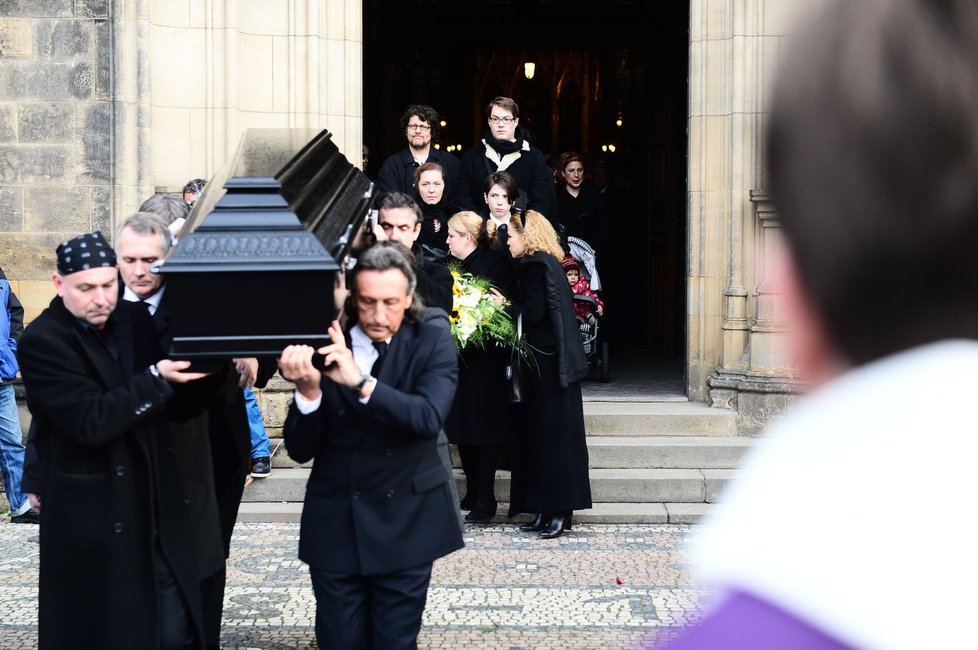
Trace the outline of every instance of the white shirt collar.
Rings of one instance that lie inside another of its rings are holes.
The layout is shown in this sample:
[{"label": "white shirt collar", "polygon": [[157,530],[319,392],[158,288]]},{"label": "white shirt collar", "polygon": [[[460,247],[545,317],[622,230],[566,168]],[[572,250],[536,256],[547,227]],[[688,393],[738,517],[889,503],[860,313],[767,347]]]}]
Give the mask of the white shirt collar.
[{"label": "white shirt collar", "polygon": [[165,288],[165,283],[159,290],[148,298],[143,300],[137,295],[127,286],[124,288],[123,299],[130,302],[145,302],[148,306],[150,314],[154,315],[160,304]]}]

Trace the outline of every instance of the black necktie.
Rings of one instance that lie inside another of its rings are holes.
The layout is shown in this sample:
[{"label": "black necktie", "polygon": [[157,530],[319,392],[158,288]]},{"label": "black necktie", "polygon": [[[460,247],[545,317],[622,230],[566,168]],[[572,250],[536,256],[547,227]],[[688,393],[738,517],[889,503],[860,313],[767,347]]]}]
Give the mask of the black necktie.
[{"label": "black necktie", "polygon": [[372,366],[370,374],[375,378],[378,376],[384,361],[389,346],[388,342],[371,342],[379,355]]}]

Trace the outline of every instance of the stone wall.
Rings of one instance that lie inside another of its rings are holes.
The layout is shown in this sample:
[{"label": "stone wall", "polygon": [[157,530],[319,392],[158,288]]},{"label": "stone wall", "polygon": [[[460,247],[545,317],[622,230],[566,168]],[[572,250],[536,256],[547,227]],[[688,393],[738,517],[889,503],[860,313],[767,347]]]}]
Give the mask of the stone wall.
[{"label": "stone wall", "polygon": [[115,118],[111,7],[111,0],[7,0],[0,2],[0,252],[0,262],[25,306],[28,320],[45,307],[53,292],[50,279],[56,244],[66,236],[96,229],[110,232],[114,175],[113,127]]}]

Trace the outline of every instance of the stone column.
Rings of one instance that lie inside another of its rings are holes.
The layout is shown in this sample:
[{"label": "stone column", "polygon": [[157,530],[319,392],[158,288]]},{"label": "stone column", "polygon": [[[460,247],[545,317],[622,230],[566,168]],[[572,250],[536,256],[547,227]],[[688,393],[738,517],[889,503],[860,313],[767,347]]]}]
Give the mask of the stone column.
[{"label": "stone column", "polygon": [[191,177],[209,177],[235,153],[243,131],[249,128],[307,127],[329,129],[338,148],[352,161],[360,161],[362,133],[362,12],[360,0],[297,0],[274,2],[266,0],[205,0],[187,3],[154,0],[151,23],[152,173],[155,187],[174,191]]},{"label": "stone column", "polygon": [[780,54],[781,37],[795,12],[804,4],[799,0],[693,0],[691,4],[690,47],[689,204],[688,370],[688,394],[691,400],[710,400],[709,377],[718,369],[740,372],[749,368],[752,319],[757,311],[756,296],[750,290],[758,283],[755,275],[756,221],[749,195],[751,188],[762,187],[763,116],[766,90]]}]

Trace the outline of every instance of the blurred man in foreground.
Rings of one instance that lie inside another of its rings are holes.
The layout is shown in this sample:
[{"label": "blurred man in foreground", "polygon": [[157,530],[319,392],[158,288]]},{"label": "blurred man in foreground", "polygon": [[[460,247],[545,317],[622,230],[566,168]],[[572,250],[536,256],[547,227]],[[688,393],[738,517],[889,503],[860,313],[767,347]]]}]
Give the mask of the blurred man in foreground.
[{"label": "blurred man in foreground", "polygon": [[833,3],[821,18],[793,40],[774,93],[768,132],[770,186],[788,242],[782,277],[784,298],[793,321],[792,341],[797,365],[814,387],[746,463],[742,473],[705,526],[696,549],[700,567],[720,591],[714,611],[671,648],[946,648],[966,646],[973,637],[973,598],[962,595],[961,587],[978,581],[977,537],[970,506],[974,458],[978,456],[972,382],[978,359],[978,120],[978,2],[962,0],[864,0]]}]

